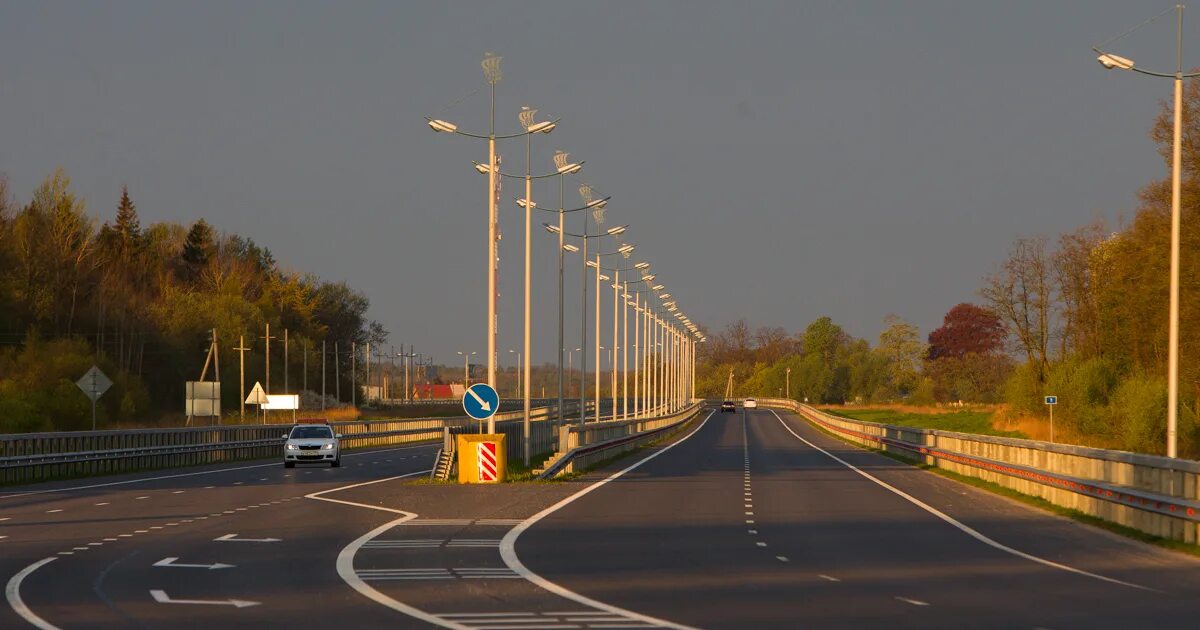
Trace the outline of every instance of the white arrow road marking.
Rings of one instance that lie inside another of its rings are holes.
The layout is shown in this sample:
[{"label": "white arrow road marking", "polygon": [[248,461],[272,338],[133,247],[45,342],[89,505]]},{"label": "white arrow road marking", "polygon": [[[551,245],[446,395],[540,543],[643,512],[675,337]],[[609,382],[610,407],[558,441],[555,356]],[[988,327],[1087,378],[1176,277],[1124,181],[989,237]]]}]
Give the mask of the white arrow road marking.
[{"label": "white arrow road marking", "polygon": [[247,538],[237,538],[238,534],[232,533],[213,539],[215,541],[249,542],[269,543],[272,542],[279,542],[283,539],[275,538],[263,538],[259,539]]},{"label": "white arrow road marking", "polygon": [[150,593],[155,600],[159,603],[172,604],[212,605],[233,606],[237,608],[244,608],[259,605],[260,602],[233,599],[223,600],[203,600],[173,599],[161,590],[151,590]]},{"label": "white arrow road marking", "polygon": [[156,563],[152,566],[159,567],[196,568],[213,570],[217,569],[234,568],[236,565],[222,563],[206,564],[193,564],[177,563],[178,557],[166,557]]},{"label": "white arrow road marking", "polygon": [[485,402],[473,389],[467,388],[467,393],[479,403],[483,411],[491,411],[491,406],[489,402]]}]

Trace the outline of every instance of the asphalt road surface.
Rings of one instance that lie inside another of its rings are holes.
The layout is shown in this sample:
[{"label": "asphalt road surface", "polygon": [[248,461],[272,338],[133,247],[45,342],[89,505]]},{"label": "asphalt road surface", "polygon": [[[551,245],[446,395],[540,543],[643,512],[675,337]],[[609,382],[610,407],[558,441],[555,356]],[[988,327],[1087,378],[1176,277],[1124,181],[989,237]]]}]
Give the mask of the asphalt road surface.
[{"label": "asphalt road surface", "polygon": [[5,582],[7,606],[0,607],[0,628],[271,628],[275,627],[630,628],[743,628],[982,627],[1009,628],[1200,628],[1200,562],[1066,520],[844,444],[788,413],[759,410],[705,414],[679,438],[572,482],[466,486],[410,483],[431,466],[435,446],[418,446],[347,452],[341,469],[305,466],[285,470],[277,460],[37,485],[0,491],[0,581]]}]

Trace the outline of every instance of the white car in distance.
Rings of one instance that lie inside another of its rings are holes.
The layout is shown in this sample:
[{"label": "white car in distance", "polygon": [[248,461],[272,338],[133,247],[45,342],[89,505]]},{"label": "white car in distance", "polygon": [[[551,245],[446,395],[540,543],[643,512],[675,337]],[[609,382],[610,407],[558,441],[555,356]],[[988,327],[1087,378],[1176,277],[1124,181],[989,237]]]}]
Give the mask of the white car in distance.
[{"label": "white car in distance", "polygon": [[294,468],[297,462],[328,462],[331,467],[340,467],[340,442],[341,434],[335,434],[330,426],[322,424],[300,424],[293,427],[290,433],[282,435],[285,441],[284,448],[284,467],[289,468]]},{"label": "white car in distance", "polygon": [[746,398],[743,403],[743,407],[746,409],[752,409],[757,408],[757,401],[753,398]]}]

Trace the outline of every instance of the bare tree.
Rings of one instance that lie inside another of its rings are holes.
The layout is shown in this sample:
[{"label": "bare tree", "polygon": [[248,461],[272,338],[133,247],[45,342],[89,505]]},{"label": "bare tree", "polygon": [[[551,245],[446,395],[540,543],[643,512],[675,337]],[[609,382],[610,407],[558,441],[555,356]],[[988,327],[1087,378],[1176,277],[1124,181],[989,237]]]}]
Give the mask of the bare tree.
[{"label": "bare tree", "polygon": [[1014,334],[1020,349],[1037,372],[1039,381],[1044,382],[1049,367],[1049,347],[1053,317],[1052,262],[1047,252],[1045,237],[1018,239],[1011,248],[1008,258],[997,271],[985,279],[981,294],[995,312],[1003,318]]}]

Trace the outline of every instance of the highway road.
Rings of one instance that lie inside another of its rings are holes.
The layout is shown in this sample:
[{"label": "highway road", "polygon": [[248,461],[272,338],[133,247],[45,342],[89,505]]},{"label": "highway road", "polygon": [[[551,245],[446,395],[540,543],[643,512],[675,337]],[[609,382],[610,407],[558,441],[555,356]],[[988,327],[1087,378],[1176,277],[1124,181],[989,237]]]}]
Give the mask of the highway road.
[{"label": "highway road", "polygon": [[473,628],[694,627],[698,628],[795,627],[1196,628],[1200,623],[1200,562],[1058,517],[850,446],[825,435],[789,413],[763,409],[727,414],[707,412],[681,437],[573,481],[485,487],[411,483],[431,465],[434,446],[403,447],[346,453],[344,468],[284,468],[274,460],[0,490],[0,579],[6,582],[7,607],[0,611],[0,627],[97,628],[431,627]]}]

